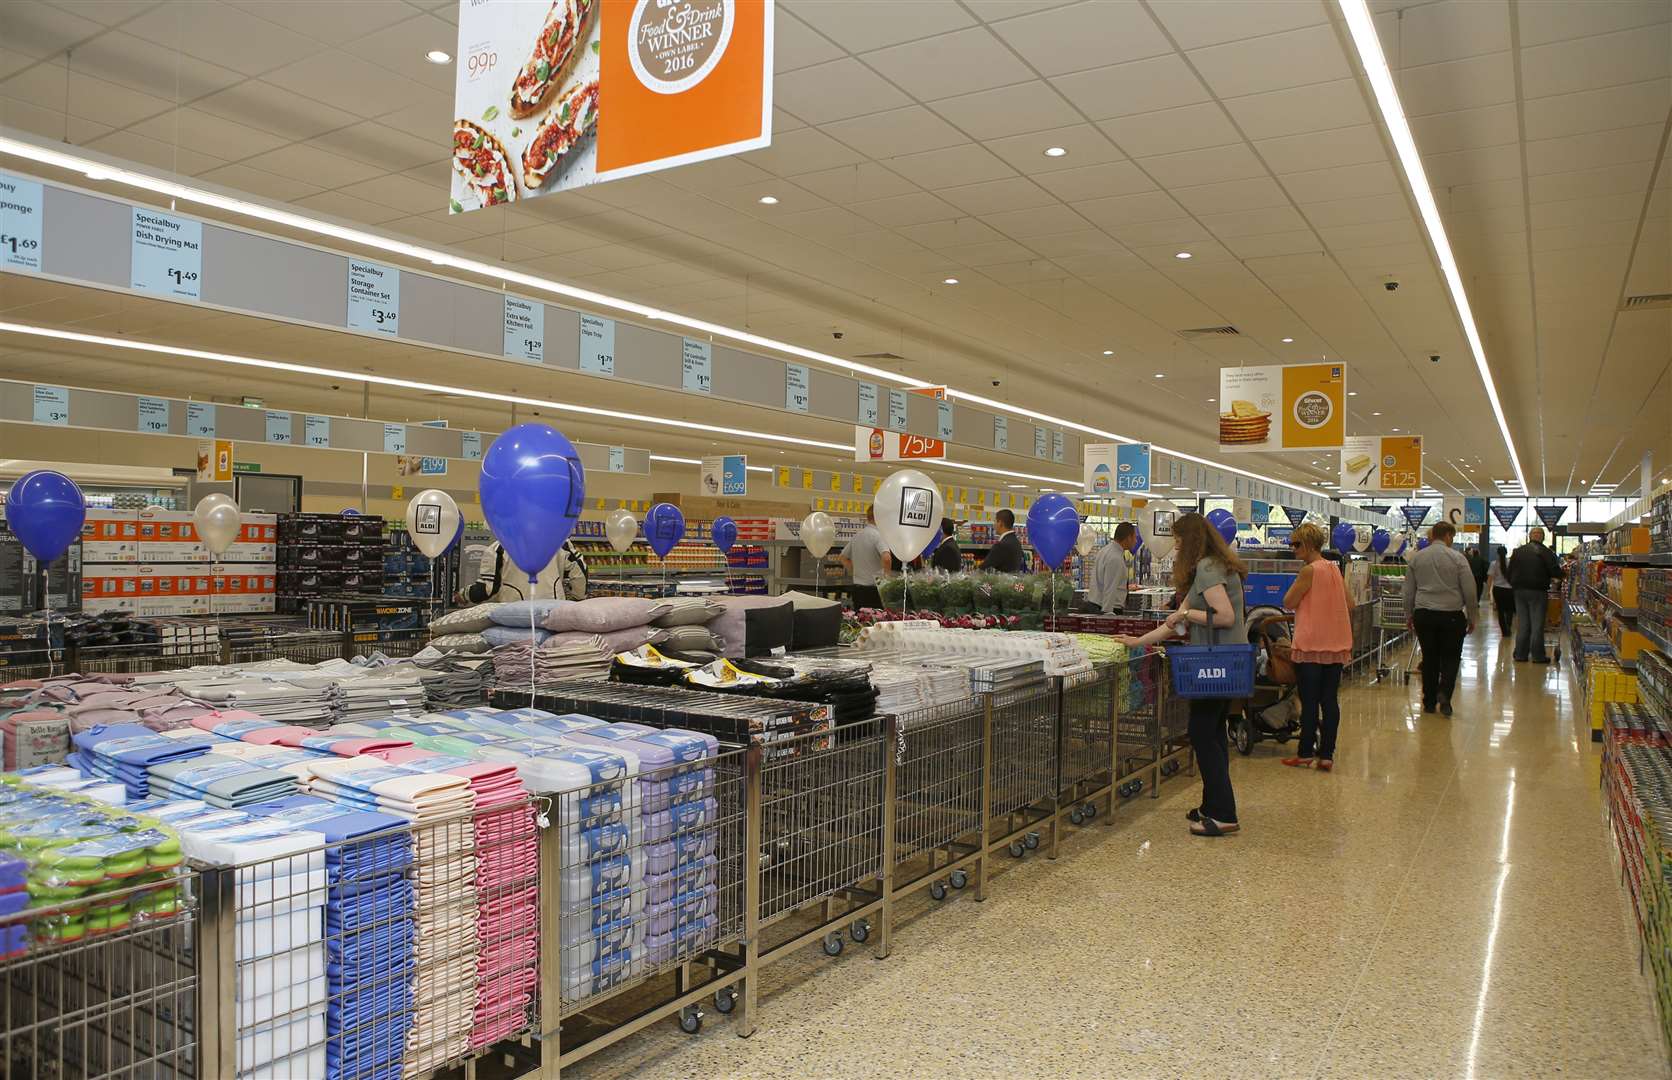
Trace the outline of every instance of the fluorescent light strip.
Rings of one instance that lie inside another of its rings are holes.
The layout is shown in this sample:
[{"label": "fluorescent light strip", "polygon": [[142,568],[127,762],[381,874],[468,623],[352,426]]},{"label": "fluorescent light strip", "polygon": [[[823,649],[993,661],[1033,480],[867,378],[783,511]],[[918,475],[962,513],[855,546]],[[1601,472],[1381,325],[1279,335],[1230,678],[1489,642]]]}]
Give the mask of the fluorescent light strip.
[{"label": "fluorescent light strip", "polygon": [[1525,478],[1486,357],[1483,345],[1421,158],[1400,102],[1398,92],[1379,41],[1374,22],[1365,0],[1337,0],[1362,66],[1371,85],[1380,112],[1394,146],[1433,247],[1517,477],[1525,484]]},{"label": "fluorescent light strip", "polygon": [[[635,302],[518,271],[506,265],[481,262],[436,249],[183,184],[52,147],[0,135],[0,153],[46,165],[83,173],[93,180],[125,185],[183,202],[212,207],[237,216],[247,217],[442,266],[505,283],[513,283],[597,306],[725,338],[911,388],[938,385],[734,328],[666,311]],[[1120,442],[1132,443],[1140,440],[948,387],[948,396],[999,411]],[[1296,484],[1153,444],[1158,452],[1298,491]]]}]

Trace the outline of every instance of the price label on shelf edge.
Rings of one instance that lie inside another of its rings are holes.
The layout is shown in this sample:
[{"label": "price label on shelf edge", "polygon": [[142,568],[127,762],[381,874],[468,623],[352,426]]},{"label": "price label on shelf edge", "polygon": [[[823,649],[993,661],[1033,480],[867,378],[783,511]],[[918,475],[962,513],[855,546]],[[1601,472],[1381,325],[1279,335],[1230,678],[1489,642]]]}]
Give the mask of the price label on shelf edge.
[{"label": "price label on shelf edge", "polygon": [[32,415],[35,423],[57,426],[67,426],[69,422],[69,391],[64,387],[36,384],[33,389],[32,400]]},{"label": "price label on shelf edge", "polygon": [[366,330],[393,336],[398,334],[398,317],[400,298],[400,270],[350,258],[348,262],[347,289],[347,326],[352,329]]},{"label": "price label on shelf edge", "polygon": [[510,358],[532,363],[544,363],[544,303],[507,295],[503,299],[503,354]]},{"label": "price label on shelf edge", "polygon": [[331,444],[330,437],[330,418],[326,416],[314,415],[310,414],[304,417],[304,441],[307,446],[317,448],[329,448]]},{"label": "price label on shelf edge", "polygon": [[145,433],[154,433],[167,434],[171,433],[171,413],[169,403],[166,399],[142,396],[136,399],[137,409],[136,425],[138,431]]},{"label": "price label on shelf edge", "polygon": [[132,227],[130,262],[130,287],[138,290],[193,299],[201,298],[202,272],[202,222],[146,207],[134,206],[131,213]]},{"label": "price label on shelf edge", "polygon": [[579,369],[586,373],[611,377],[615,376],[615,320],[589,315],[581,314],[579,326]]}]

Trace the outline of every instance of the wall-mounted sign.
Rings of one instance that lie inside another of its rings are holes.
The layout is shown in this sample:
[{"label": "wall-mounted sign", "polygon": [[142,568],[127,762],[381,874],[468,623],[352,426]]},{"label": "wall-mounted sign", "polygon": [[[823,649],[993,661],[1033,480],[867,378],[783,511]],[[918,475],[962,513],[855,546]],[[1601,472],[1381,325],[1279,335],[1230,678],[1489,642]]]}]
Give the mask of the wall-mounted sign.
[{"label": "wall-mounted sign", "polygon": [[905,390],[889,389],[888,394],[888,427],[896,431],[903,431],[907,428],[908,422],[907,396]]},{"label": "wall-mounted sign", "polygon": [[187,402],[186,435],[201,438],[213,438],[216,433],[216,407],[213,403],[195,402]]},{"label": "wall-mounted sign", "polygon": [[450,210],[457,214],[770,145],[773,25],[772,0],[558,0],[549,4],[514,0],[471,0],[457,5],[458,19]]},{"label": "wall-mounted sign", "polygon": [[195,299],[201,297],[202,251],[202,222],[149,208],[136,206],[132,208],[132,232],[130,285],[133,289]]},{"label": "wall-mounted sign", "polygon": [[40,271],[43,251],[43,189],[40,183],[0,172],[0,265],[11,269]]},{"label": "wall-mounted sign", "polygon": [[534,363],[542,363],[544,358],[544,304],[506,294],[503,305],[504,354],[508,357]]},{"label": "wall-mounted sign", "polygon": [[171,432],[171,423],[169,403],[166,399],[140,396],[137,400],[137,430],[141,432],[167,434]]},{"label": "wall-mounted sign", "polygon": [[348,262],[347,295],[347,326],[352,329],[366,330],[393,336],[399,332],[397,327],[400,293],[400,270],[350,258]]},{"label": "wall-mounted sign", "polygon": [[785,363],[785,409],[804,413],[808,412],[810,401],[810,371],[807,365],[795,363]]},{"label": "wall-mounted sign", "polygon": [[293,426],[290,412],[267,409],[264,413],[265,442],[273,444],[290,444],[293,439]]},{"label": "wall-mounted sign", "polygon": [[613,377],[615,373],[615,321],[601,317],[583,314],[580,317],[579,342],[579,369],[586,373]]},{"label": "wall-mounted sign", "polygon": [[1337,448],[1343,445],[1345,412],[1345,365],[1340,363],[1317,363],[1281,366],[1221,368],[1220,377],[1219,445],[1222,452],[1248,452],[1299,449]]},{"label": "wall-mounted sign", "polygon": [[994,449],[1001,451],[1008,451],[1008,418],[1001,415],[995,415],[993,421],[993,441]]},{"label": "wall-mounted sign", "polygon": [[310,447],[326,448],[330,446],[330,417],[309,414],[304,417],[304,444]]},{"label": "wall-mounted sign", "polygon": [[708,394],[712,393],[712,347],[710,343],[685,337],[682,341],[682,387],[687,391]]},{"label": "wall-mounted sign", "polygon": [[857,422],[862,425],[875,426],[880,423],[879,402],[879,387],[876,383],[858,382],[857,387]]}]

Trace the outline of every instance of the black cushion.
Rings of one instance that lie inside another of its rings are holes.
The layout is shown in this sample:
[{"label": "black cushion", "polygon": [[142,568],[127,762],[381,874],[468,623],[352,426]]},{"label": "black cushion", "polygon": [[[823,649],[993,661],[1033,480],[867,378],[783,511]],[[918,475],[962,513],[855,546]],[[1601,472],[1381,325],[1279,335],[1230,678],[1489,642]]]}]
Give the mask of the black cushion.
[{"label": "black cushion", "polygon": [[794,648],[798,650],[832,647],[838,645],[842,619],[842,609],[840,605],[835,604],[821,608],[801,608],[794,612]]},{"label": "black cushion", "polygon": [[779,648],[787,650],[793,646],[795,637],[795,612],[792,604],[787,601],[781,605],[751,608],[745,611],[745,629],[744,656],[766,655]]}]

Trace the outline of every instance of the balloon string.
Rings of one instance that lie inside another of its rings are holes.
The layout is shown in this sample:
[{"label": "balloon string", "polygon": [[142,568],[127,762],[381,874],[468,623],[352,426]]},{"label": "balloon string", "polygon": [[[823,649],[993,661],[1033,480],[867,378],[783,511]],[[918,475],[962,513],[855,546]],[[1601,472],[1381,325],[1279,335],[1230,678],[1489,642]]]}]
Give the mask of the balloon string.
[{"label": "balloon string", "polygon": [[46,647],[48,659],[48,675],[50,679],[56,675],[56,666],[51,629],[52,622],[50,600],[50,564],[46,564],[46,573],[43,579],[43,602],[46,621]]},{"label": "balloon string", "polygon": [[[537,707],[536,698],[536,663],[535,652],[538,647],[535,616],[535,605],[531,603],[529,607],[530,629],[530,701],[529,705],[531,709]],[[531,586],[529,593],[534,594],[535,579],[531,578],[530,582]]]}]

